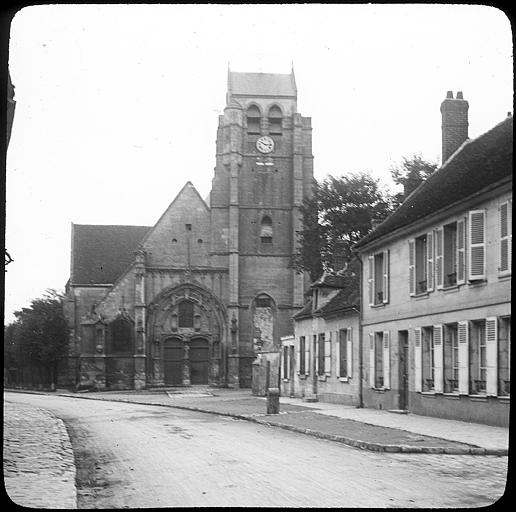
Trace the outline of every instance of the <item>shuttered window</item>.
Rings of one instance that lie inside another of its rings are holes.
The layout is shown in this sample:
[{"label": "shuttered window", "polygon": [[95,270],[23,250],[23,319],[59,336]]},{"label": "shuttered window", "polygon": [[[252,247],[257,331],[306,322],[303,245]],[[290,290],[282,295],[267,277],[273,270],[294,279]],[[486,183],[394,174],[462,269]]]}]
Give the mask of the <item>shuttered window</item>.
[{"label": "shuttered window", "polygon": [[422,332],[420,327],[416,327],[414,330],[414,389],[417,393],[422,391],[422,342],[421,340],[422,336]]},{"label": "shuttered window", "polygon": [[389,251],[387,250],[368,256],[368,293],[369,305],[379,305],[389,303],[389,290],[390,270]]},{"label": "shuttered window", "polygon": [[434,253],[433,232],[428,232],[426,238],[426,252],[427,250],[426,259],[427,268],[426,279],[426,291],[433,291],[434,287]]},{"label": "shuttered window", "polygon": [[369,338],[369,383],[371,388],[375,388],[375,336],[372,332],[368,334]]},{"label": "shuttered window", "polygon": [[485,279],[486,255],[485,232],[485,210],[474,210],[469,212],[468,223],[468,239],[469,243],[468,250],[468,279],[471,281]]},{"label": "shuttered window", "polygon": [[434,389],[436,393],[443,393],[443,372],[444,368],[443,335],[443,326],[440,324],[433,326],[433,334],[434,356]]},{"label": "shuttered window", "polygon": [[458,341],[459,349],[458,347],[459,367],[459,394],[469,394],[469,322],[465,321],[460,321],[458,324]]},{"label": "shuttered window", "polygon": [[444,328],[444,364],[444,393],[453,393],[458,392],[458,377],[459,371],[458,342],[457,323],[445,325]]},{"label": "shuttered window", "polygon": [[439,228],[435,230],[434,242],[435,244],[435,271],[436,289],[442,289],[443,287],[444,262],[443,257],[443,253],[444,249],[443,244],[444,243],[443,236],[443,228]]},{"label": "shuttered window", "polygon": [[332,349],[332,333],[328,332],[325,337],[324,348],[324,374],[330,377],[331,373],[331,369]]},{"label": "shuttered window", "polygon": [[383,362],[383,387],[390,390],[390,331],[384,331],[382,335],[383,341],[382,340],[383,348],[383,352],[382,356]]},{"label": "shuttered window", "polygon": [[338,357],[337,366],[338,364],[337,376],[341,378],[348,378],[347,365],[347,343],[348,329],[339,329],[339,336],[337,345],[338,347]]},{"label": "shuttered window", "polygon": [[305,340],[305,336],[301,336],[299,339],[298,352],[297,351],[298,369],[298,373],[302,375],[306,375],[306,368],[307,362],[305,358],[306,348]]},{"label": "shuttered window", "polygon": [[320,333],[318,337],[317,350],[318,354],[317,355],[318,375],[325,375],[325,333]]},{"label": "shuttered window", "polygon": [[464,219],[457,220],[457,231],[456,229],[457,239],[456,243],[457,251],[456,257],[457,267],[457,276],[456,280],[457,284],[465,284],[466,278],[466,257],[465,252],[466,242],[465,238],[466,232]]},{"label": "shuttered window", "polygon": [[409,292],[410,296],[414,296],[416,292],[416,288],[415,265],[415,240],[411,238],[408,242],[409,256]]},{"label": "shuttered window", "polygon": [[500,238],[499,255],[499,271],[501,275],[507,275],[511,273],[512,269],[512,202],[508,201],[501,204],[499,210],[499,234]]},{"label": "shuttered window", "polygon": [[497,377],[498,365],[498,324],[497,317],[490,317],[486,319],[486,395],[496,396],[498,393]]}]

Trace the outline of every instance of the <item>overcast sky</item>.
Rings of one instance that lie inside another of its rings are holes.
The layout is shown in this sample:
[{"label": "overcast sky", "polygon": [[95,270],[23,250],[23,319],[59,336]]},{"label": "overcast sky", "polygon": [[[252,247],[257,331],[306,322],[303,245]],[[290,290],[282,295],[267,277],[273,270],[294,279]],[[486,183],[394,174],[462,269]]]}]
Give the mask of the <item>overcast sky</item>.
[{"label": "overcast sky", "polygon": [[6,269],[5,321],[12,321],[12,312],[41,296],[47,287],[63,290],[70,273],[70,223],[153,225],[188,179],[205,198],[209,193],[215,164],[215,142],[218,117],[224,109],[228,62],[232,71],[289,73],[293,62],[298,90],[298,112],[312,118],[315,178],[367,170],[388,186],[390,179],[389,168],[403,157],[419,153],[424,159],[441,163],[441,128],[440,105],[448,90],[461,91],[469,102],[469,135],[473,139],[504,119],[513,106],[512,39],[510,23],[504,13],[492,7],[464,5],[176,5],[48,5],[27,7],[17,13],[11,25],[9,67],[15,90],[16,111],[7,161],[6,247],[14,260]]}]

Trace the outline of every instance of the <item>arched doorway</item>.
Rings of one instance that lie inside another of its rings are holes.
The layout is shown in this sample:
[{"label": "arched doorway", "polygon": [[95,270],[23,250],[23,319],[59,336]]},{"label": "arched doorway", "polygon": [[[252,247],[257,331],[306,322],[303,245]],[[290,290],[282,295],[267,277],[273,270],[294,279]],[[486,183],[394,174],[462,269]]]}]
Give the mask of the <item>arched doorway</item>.
[{"label": "arched doorway", "polygon": [[165,339],[163,348],[164,354],[163,353],[164,361],[164,384],[173,386],[182,384],[183,378],[184,345],[182,341],[175,337]]},{"label": "arched doorway", "polygon": [[209,344],[207,340],[203,338],[196,338],[191,340],[189,349],[190,367],[190,376],[191,384],[208,384],[209,368]]}]

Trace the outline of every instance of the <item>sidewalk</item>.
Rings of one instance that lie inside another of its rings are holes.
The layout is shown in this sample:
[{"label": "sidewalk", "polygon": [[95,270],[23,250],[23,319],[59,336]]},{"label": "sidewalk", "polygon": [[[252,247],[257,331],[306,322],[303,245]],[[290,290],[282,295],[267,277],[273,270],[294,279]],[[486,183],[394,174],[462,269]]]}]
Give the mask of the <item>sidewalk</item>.
[{"label": "sidewalk", "polygon": [[29,508],[77,509],[74,458],[68,434],[62,421],[43,409],[17,404],[4,400],[3,470],[5,489],[8,496],[17,505]]},{"label": "sidewalk", "polygon": [[509,429],[485,425],[410,414],[397,414],[386,411],[370,409],[361,409],[349,406],[319,402],[307,403],[300,399],[280,397],[280,414],[266,415],[266,399],[252,395],[249,389],[239,390],[193,386],[189,388],[170,388],[166,390],[118,391],[77,393],[59,392],[55,394],[77,398],[119,401],[172,407],[228,416],[286,429],[368,450],[385,452],[463,454],[480,455],[508,455]]}]

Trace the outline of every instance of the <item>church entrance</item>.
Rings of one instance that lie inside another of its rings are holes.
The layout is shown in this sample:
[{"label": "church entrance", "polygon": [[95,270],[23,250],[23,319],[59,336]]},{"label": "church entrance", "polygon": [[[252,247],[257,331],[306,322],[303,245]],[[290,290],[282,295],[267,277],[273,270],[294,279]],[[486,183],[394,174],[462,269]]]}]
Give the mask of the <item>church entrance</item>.
[{"label": "church entrance", "polygon": [[191,339],[189,352],[190,364],[190,376],[191,384],[208,384],[209,364],[209,349],[208,340],[201,338]]},{"label": "church entrance", "polygon": [[164,381],[165,385],[174,386],[183,384],[183,371],[184,349],[183,343],[180,339],[172,337],[173,338],[167,338],[164,342]]}]

